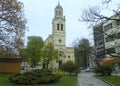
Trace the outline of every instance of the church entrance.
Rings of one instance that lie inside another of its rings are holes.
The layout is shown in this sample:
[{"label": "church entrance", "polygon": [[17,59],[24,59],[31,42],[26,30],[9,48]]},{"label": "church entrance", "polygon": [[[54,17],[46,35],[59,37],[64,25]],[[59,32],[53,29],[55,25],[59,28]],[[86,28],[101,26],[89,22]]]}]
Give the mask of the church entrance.
[{"label": "church entrance", "polygon": [[59,62],[59,66],[61,66],[62,65],[62,61],[60,60]]},{"label": "church entrance", "polygon": [[58,59],[59,64],[58,62],[59,66],[62,65],[63,61],[64,62],[65,57],[65,53],[63,51],[59,51],[58,56],[59,56]]}]

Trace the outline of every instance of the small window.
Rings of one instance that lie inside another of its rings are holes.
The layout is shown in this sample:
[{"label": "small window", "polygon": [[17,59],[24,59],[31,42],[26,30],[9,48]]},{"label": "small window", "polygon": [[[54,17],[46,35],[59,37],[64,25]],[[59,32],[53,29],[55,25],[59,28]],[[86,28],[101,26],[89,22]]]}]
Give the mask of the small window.
[{"label": "small window", "polygon": [[59,30],[59,24],[57,24],[57,30]]},{"label": "small window", "polygon": [[61,57],[62,55],[60,52],[59,56]]},{"label": "small window", "polygon": [[59,9],[59,15],[61,15],[61,11]]},{"label": "small window", "polygon": [[63,40],[59,39],[59,43],[63,42],[61,41]]},{"label": "small window", "polygon": [[61,31],[63,31],[63,24],[61,24]]},{"label": "small window", "polygon": [[114,37],[112,36],[106,38],[106,42],[114,41]]},{"label": "small window", "polygon": [[118,36],[120,36],[120,32],[119,31]]},{"label": "small window", "polygon": [[56,11],[56,15],[60,14],[58,13],[60,12]]},{"label": "small window", "polygon": [[112,23],[109,24],[105,26],[104,27],[105,32],[106,31],[112,28]]},{"label": "small window", "polygon": [[115,48],[110,48],[106,50],[106,53],[109,54],[115,53]]},{"label": "small window", "polygon": [[67,57],[70,58],[70,56]]},{"label": "small window", "polygon": [[120,20],[118,20],[116,21],[117,25],[120,25]]}]

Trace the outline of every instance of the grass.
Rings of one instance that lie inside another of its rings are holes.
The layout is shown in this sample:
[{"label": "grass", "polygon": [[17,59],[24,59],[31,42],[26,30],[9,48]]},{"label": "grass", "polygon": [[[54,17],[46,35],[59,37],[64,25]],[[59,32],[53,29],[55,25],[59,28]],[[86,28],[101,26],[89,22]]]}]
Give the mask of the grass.
[{"label": "grass", "polygon": [[115,86],[120,86],[120,76],[100,76],[97,78],[101,78],[106,81],[110,83]]},{"label": "grass", "polygon": [[44,85],[46,84],[34,85],[18,85],[11,83],[8,79],[10,75],[11,74],[0,74],[0,86],[77,86],[77,76],[63,76],[60,80],[60,81],[52,84],[48,84]]}]

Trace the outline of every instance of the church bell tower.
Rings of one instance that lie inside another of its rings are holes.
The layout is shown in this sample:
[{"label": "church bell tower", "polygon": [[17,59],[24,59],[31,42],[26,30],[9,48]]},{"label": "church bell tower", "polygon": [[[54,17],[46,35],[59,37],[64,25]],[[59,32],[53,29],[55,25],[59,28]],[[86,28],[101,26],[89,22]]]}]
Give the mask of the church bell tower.
[{"label": "church bell tower", "polygon": [[54,17],[52,21],[52,30],[53,42],[55,46],[56,46],[63,47],[61,46],[65,47],[66,43],[66,36],[65,23],[65,17],[63,15],[63,9],[58,1],[58,5],[55,7],[54,12]]}]

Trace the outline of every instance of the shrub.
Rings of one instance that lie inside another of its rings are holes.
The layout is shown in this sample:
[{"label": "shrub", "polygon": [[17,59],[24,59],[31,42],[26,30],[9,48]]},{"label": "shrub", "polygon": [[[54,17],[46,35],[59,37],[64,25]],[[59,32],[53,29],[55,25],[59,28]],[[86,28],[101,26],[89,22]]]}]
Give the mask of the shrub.
[{"label": "shrub", "polygon": [[61,70],[66,72],[73,73],[78,73],[76,71],[80,70],[79,69],[76,63],[74,63],[71,61],[67,61],[67,62],[62,64],[60,67]]},{"label": "shrub", "polygon": [[26,85],[39,84],[43,84],[52,83],[57,81],[61,78],[59,77],[58,76],[53,74],[50,70],[46,69],[42,69],[40,70],[36,70],[29,72],[28,72],[21,74],[16,74],[10,77],[9,80],[14,83],[19,84]]},{"label": "shrub", "polygon": [[102,66],[105,74],[107,75],[111,75],[111,74],[113,70],[113,64],[109,63],[104,63]]},{"label": "shrub", "polygon": [[107,75],[111,75],[111,74],[113,70],[113,64],[109,63],[104,63],[100,65],[102,66],[101,67],[97,66],[94,68],[94,70],[96,74]]},{"label": "shrub", "polygon": [[97,74],[101,73],[101,68],[97,66],[95,67],[94,68],[94,72]]},{"label": "shrub", "polygon": [[63,72],[54,72],[53,74],[59,78],[61,78],[63,76]]}]

